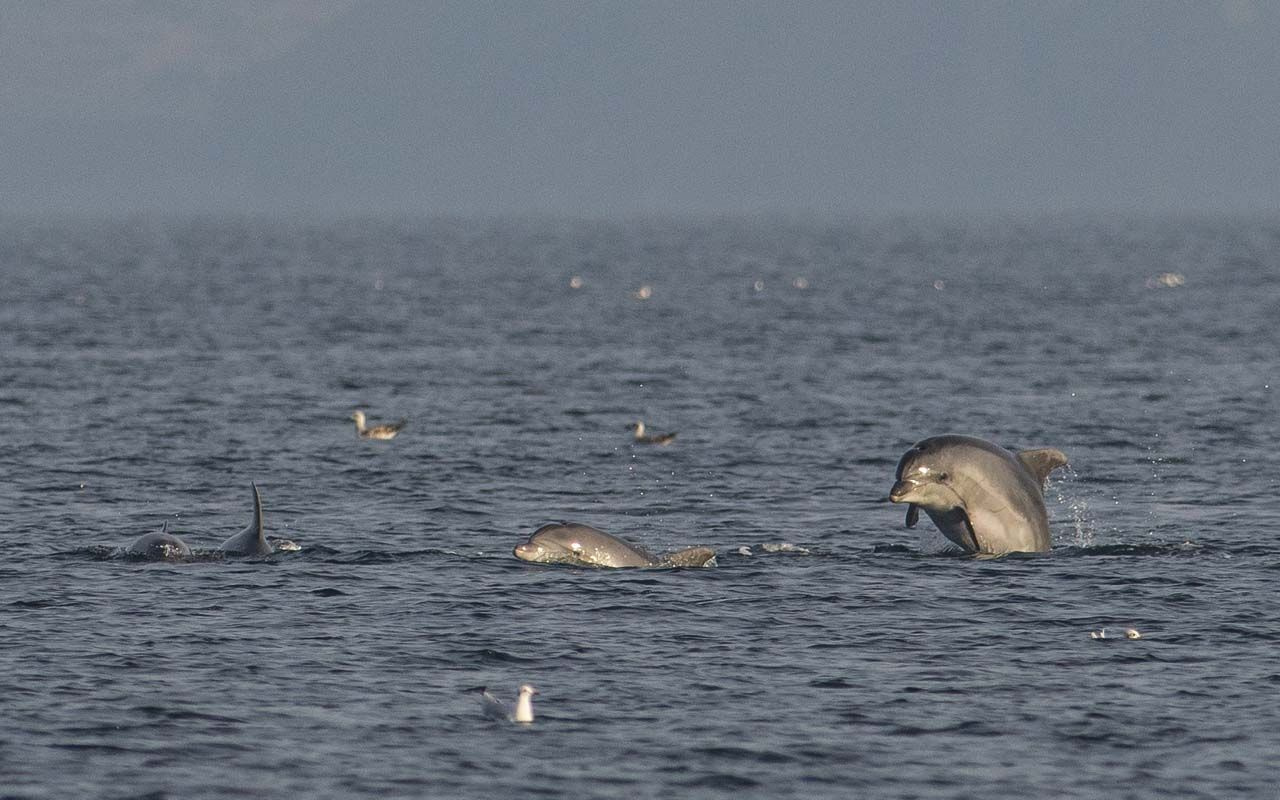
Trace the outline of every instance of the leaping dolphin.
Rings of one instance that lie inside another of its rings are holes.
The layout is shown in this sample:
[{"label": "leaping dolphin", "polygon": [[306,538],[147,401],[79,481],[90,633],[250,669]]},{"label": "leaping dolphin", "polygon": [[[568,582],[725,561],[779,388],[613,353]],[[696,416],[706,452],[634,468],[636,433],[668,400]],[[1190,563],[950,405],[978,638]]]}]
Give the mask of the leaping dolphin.
[{"label": "leaping dolphin", "polygon": [[968,553],[1000,554],[1012,552],[1045,552],[1051,548],[1050,533],[1042,489],[1049,473],[1068,462],[1062,451],[1049,448],[1012,452],[979,438],[959,435],[942,435],[921,440],[901,457],[889,498],[894,503],[909,503],[905,525],[914,528],[921,508],[947,538]]},{"label": "leaping dolphin", "polygon": [[567,522],[542,526],[533,533],[527,541],[514,547],[514,555],[522,560],[539,563],[611,568],[634,567],[693,567],[714,566],[716,553],[711,547],[693,547],[660,556],[655,556],[630,543],[587,525]]},{"label": "leaping dolphin", "polygon": [[259,490],[254,482],[251,482],[254,499],[254,511],[252,520],[246,528],[239,533],[229,538],[221,544],[219,548],[222,552],[233,555],[268,555],[275,552],[275,548],[267,541],[264,535],[264,519]]}]

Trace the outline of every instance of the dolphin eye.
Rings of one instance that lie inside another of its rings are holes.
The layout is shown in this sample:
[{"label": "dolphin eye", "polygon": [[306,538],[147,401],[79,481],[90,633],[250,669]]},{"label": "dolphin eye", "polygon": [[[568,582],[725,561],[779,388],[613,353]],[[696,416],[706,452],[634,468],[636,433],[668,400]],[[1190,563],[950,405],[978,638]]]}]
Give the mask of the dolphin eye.
[{"label": "dolphin eye", "polygon": [[946,481],[949,477],[948,473],[944,471],[944,472],[939,473],[938,478],[941,481]]}]

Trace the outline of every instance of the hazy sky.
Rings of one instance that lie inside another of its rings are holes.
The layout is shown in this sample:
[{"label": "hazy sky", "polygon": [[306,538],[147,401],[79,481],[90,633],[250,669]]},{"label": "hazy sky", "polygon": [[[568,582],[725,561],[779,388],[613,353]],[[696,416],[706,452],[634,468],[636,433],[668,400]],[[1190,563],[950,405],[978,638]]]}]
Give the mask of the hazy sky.
[{"label": "hazy sky", "polygon": [[352,213],[560,213],[592,216],[659,213],[1133,210],[1280,211],[1280,1],[1240,0],[1189,2],[717,2],[588,2],[381,0],[209,0],[205,2],[51,2],[0,2],[0,211],[128,212],[142,210]]}]

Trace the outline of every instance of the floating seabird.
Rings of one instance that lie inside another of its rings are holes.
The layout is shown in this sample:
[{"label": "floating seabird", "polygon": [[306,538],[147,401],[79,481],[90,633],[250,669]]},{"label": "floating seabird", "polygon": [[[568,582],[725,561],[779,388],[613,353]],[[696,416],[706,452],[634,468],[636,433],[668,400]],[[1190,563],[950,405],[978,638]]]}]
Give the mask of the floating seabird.
[{"label": "floating seabird", "polygon": [[403,420],[393,423],[366,427],[366,417],[363,411],[357,410],[352,413],[351,418],[355,421],[357,433],[360,438],[370,439],[387,440],[394,438],[405,425],[407,421]]},{"label": "floating seabird", "polygon": [[[1120,637],[1114,636],[1108,636],[1105,628],[1098,631],[1090,631],[1090,639],[1117,639]],[[1133,640],[1142,638],[1142,634],[1137,630],[1133,628],[1127,628],[1123,630],[1124,638]]]},{"label": "floating seabird", "polygon": [[496,697],[484,687],[478,687],[474,690],[479,692],[483,712],[491,718],[520,723],[532,723],[534,719],[532,707],[532,696],[538,694],[538,690],[529,684],[522,684],[519,689],[519,694],[514,708]]},{"label": "floating seabird", "polygon": [[637,421],[628,425],[628,429],[633,430],[635,443],[644,444],[654,444],[664,446],[668,445],[675,439],[678,434],[674,432],[662,434],[646,434],[646,427],[644,421]]}]

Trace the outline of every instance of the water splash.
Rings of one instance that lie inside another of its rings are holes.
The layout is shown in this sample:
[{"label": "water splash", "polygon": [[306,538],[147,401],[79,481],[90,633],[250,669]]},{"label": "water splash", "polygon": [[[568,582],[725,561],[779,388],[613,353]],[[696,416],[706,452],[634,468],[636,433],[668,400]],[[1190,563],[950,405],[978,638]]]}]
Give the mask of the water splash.
[{"label": "water splash", "polygon": [[1068,464],[1063,466],[1049,481],[1046,488],[1055,494],[1059,506],[1064,506],[1070,510],[1073,534],[1065,544],[1082,548],[1088,548],[1094,545],[1096,529],[1096,523],[1090,511],[1089,503],[1079,492],[1076,486],[1079,476],[1075,469]]}]

